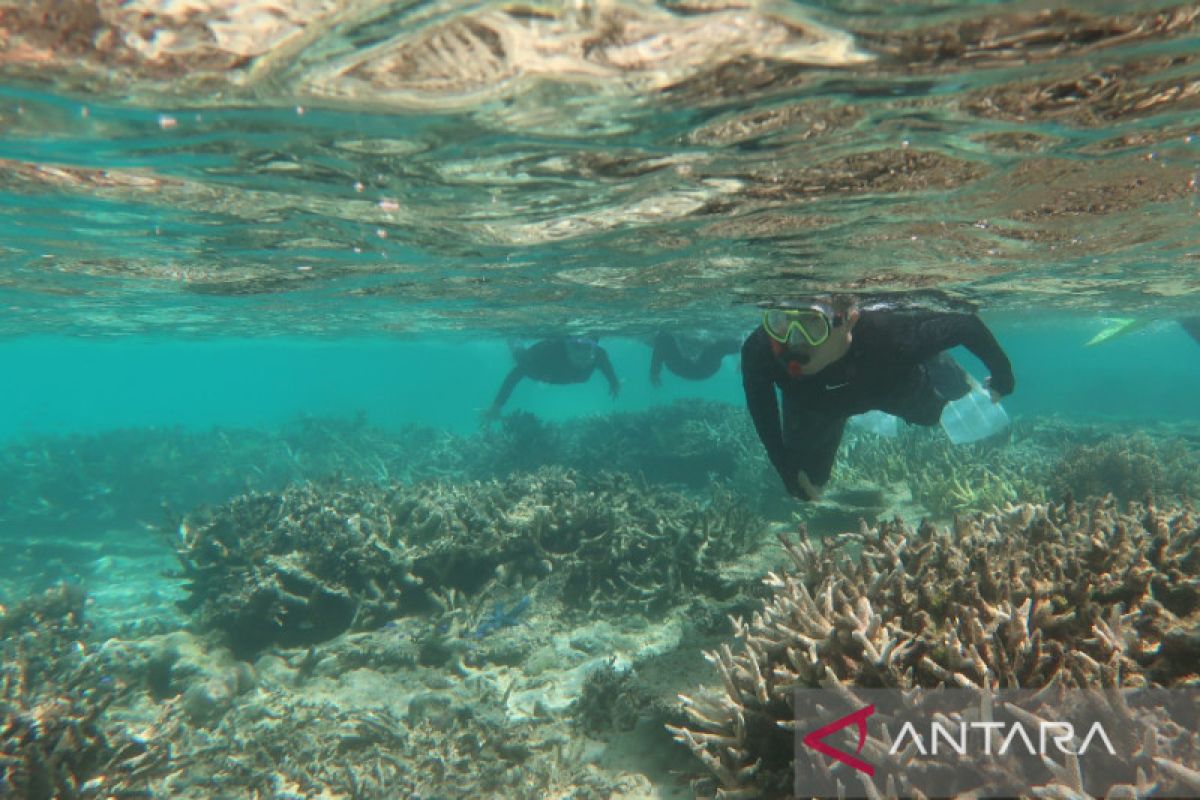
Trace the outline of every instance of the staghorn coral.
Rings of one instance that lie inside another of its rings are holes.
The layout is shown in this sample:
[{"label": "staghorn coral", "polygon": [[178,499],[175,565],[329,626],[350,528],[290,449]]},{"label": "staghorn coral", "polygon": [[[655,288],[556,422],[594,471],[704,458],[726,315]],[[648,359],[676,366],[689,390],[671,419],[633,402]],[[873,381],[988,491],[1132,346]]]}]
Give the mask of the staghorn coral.
[{"label": "staghorn coral", "polygon": [[[707,656],[721,675],[722,690],[684,700],[690,724],[671,729],[717,777],[719,798],[784,797],[791,785],[793,687],[841,686],[852,688],[966,687],[981,691],[1000,688],[1185,686],[1196,682],[1200,609],[1200,518],[1191,510],[1134,503],[1122,511],[1110,497],[1088,505],[1009,505],[1001,512],[958,519],[952,531],[925,523],[915,531],[898,520],[843,536],[825,553],[807,542],[784,541],[793,569],[767,576],[775,596],[749,621],[735,620],[738,651],[727,645]],[[1169,750],[1145,761],[1148,777],[1162,788],[1190,785],[1186,770],[1199,764],[1173,764]],[[856,558],[845,548],[849,545],[862,549]]]},{"label": "staghorn coral", "polygon": [[134,737],[108,723],[102,716],[116,695],[112,678],[90,669],[84,639],[90,630],[83,617],[86,594],[76,587],[60,584],[7,610],[0,606],[0,795],[45,800],[52,798],[79,798],[136,796],[165,755],[161,747]]},{"label": "staghorn coral", "polygon": [[565,444],[562,462],[584,471],[612,470],[641,475],[650,482],[678,484],[695,489],[707,488],[714,480],[735,480],[745,461],[757,455],[757,443],[749,420],[741,409],[724,403],[690,400],[635,413],[614,414],[587,420],[578,424]]},{"label": "staghorn coral", "polygon": [[[301,418],[272,432],[229,428],[198,432],[167,428],[142,428],[95,434],[17,439],[0,446],[0,481],[8,490],[0,497],[0,523],[39,533],[101,516],[115,527],[161,518],[163,504],[178,510],[219,503],[241,491],[277,491],[292,482],[337,477],[375,483],[494,478],[554,464],[587,473],[609,470],[631,473],[651,484],[678,486],[705,494],[715,481],[773,518],[786,519],[797,509],[767,462],[743,407],[693,400],[641,411],[550,424],[522,411],[506,416],[497,427],[466,436],[413,425],[397,431],[380,430],[361,418]],[[1092,466],[1081,448],[1097,448],[1112,431],[1094,426],[1069,425],[1049,419],[1015,419],[1009,440],[953,447],[940,431],[904,425],[896,439],[850,430],[843,444],[831,489],[854,483],[907,487],[917,503],[940,518],[1002,506],[1006,501],[1059,499],[1068,488],[1078,497],[1114,492],[1123,499],[1140,499],[1150,482],[1083,479],[1078,470]],[[1185,427],[1153,426],[1124,447],[1160,461],[1165,474],[1185,477],[1153,486],[1156,493],[1196,493],[1200,478],[1193,452],[1196,435]],[[1075,486],[1065,484],[1066,475],[1079,475]],[[1080,457],[1065,463],[1064,451]]]},{"label": "staghorn coral", "polygon": [[440,467],[461,468],[460,444],[438,430],[413,426],[385,434],[360,417],[342,418],[302,417],[272,431],[244,428],[217,428],[202,432],[166,427],[149,427],[60,436],[39,436],[9,440],[0,447],[0,478],[7,490],[0,499],[0,521],[18,525],[32,533],[61,530],[65,523],[75,527],[99,517],[118,527],[161,517],[163,505],[183,509],[222,501],[242,490],[277,490],[288,483],[337,475],[348,478],[378,481],[438,476]]},{"label": "staghorn coral", "polygon": [[[603,475],[587,480],[561,469],[548,469],[493,482],[428,482],[416,485],[299,485],[279,493],[242,495],[202,519],[181,521],[174,543],[188,582],[185,606],[201,628],[222,630],[237,653],[248,654],[270,645],[299,646],[324,641],[345,631],[372,629],[403,615],[449,608],[446,597],[481,598],[502,573],[509,583],[555,575],[555,587],[567,605],[620,610],[658,608],[703,594],[720,597],[735,590],[721,576],[720,563],[745,551],[761,530],[757,518],[732,496],[718,489],[708,504],[669,491],[641,486],[625,475]],[[478,630],[479,619],[468,625],[458,614],[456,630]]]},{"label": "staghorn coral", "polygon": [[954,514],[990,510],[1018,500],[1041,501],[1047,499],[1044,486],[1048,477],[1053,445],[1019,424],[1014,426],[1010,441],[988,441],[964,445],[952,445],[940,430],[905,425],[897,437],[889,438],[858,432],[850,432],[839,457],[839,482],[850,480],[888,484],[906,483],[917,503],[938,517],[949,518]]}]

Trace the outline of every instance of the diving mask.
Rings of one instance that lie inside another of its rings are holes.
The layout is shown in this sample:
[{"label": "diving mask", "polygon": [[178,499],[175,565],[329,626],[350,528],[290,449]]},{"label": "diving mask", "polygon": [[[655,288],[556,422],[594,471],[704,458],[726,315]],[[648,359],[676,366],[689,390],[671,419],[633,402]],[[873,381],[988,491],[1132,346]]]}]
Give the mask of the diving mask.
[{"label": "diving mask", "polygon": [[827,341],[831,333],[831,316],[834,320],[834,324],[840,323],[840,316],[834,316],[830,311],[818,306],[801,308],[769,309],[763,313],[763,328],[770,337],[781,344],[800,344],[799,340],[792,337],[797,336],[809,345],[815,347]]}]

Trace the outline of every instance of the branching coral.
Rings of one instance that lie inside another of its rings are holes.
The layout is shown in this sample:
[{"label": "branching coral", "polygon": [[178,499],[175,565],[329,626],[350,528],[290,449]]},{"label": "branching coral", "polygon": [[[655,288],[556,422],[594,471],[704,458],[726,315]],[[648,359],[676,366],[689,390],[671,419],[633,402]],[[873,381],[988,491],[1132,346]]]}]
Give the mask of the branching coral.
[{"label": "branching coral", "polygon": [[949,517],[953,514],[992,510],[1023,498],[1029,501],[1046,500],[1044,487],[1049,458],[1042,443],[1020,430],[1014,433],[1012,441],[1004,443],[984,442],[967,445],[953,445],[940,431],[908,426],[895,439],[857,433],[849,436],[839,461],[839,476],[843,478],[907,484],[915,501],[939,517]]},{"label": "branching coral", "polygon": [[[793,569],[767,577],[774,598],[748,622],[734,620],[740,650],[725,646],[708,656],[720,673],[723,690],[684,700],[691,724],[673,731],[716,775],[722,798],[782,796],[791,785],[792,691],[798,687],[837,686],[869,688],[965,687],[980,691],[1003,688],[1177,686],[1196,681],[1196,631],[1200,621],[1200,518],[1189,509],[1134,505],[1122,511],[1110,500],[1080,505],[1008,505],[1002,512],[959,519],[953,531],[925,524],[915,531],[898,520],[844,536],[826,553],[805,542],[784,541]],[[1184,774],[1153,760],[1149,778],[1168,788]],[[862,548],[854,559],[845,547]]]},{"label": "branching coral", "polygon": [[53,798],[92,798],[134,795],[166,753],[159,747],[133,738],[107,725],[101,717],[114,696],[113,679],[88,668],[87,649],[82,640],[88,630],[83,617],[85,594],[75,588],[63,584],[6,611],[0,606],[0,770],[0,795],[42,800]]},{"label": "branching coral", "polygon": [[589,420],[578,427],[566,444],[563,462],[584,471],[612,470],[637,474],[654,483],[672,483],[697,488],[707,487],[715,480],[730,480],[735,478],[742,463],[757,456],[758,447],[748,416],[738,408],[716,402],[688,401],[630,414],[617,414]]},{"label": "branching coral", "polygon": [[570,605],[641,610],[692,599],[697,593],[719,596],[729,591],[720,571],[721,562],[743,552],[762,529],[756,517],[731,496],[718,490],[707,505],[677,493],[637,485],[628,476],[602,475],[586,482],[559,468],[488,482],[437,482],[385,488],[374,485],[297,486],[278,494],[251,494],[240,497],[200,521],[183,520],[174,539],[191,595],[185,604],[201,627],[224,630],[236,652],[248,654],[271,644],[294,646],[324,641],[348,629],[368,630],[404,614],[436,609],[448,590],[475,597],[502,571],[513,581],[556,573],[563,601]]},{"label": "branching coral", "polygon": [[504,417],[498,426],[465,436],[415,425],[391,432],[372,427],[362,418],[302,417],[274,431],[230,428],[199,432],[167,428],[142,428],[91,434],[20,439],[0,445],[0,481],[7,490],[0,498],[0,520],[35,532],[101,516],[116,526],[160,518],[164,504],[178,511],[220,502],[245,490],[276,491],[293,482],[335,478],[378,483],[473,479],[485,480],[554,465],[591,473],[606,470],[628,472],[656,485],[673,484],[704,492],[714,480],[729,481],[751,473],[738,487],[760,491],[763,457],[742,409],[719,403],[689,402],[640,412],[552,424],[520,410]]}]

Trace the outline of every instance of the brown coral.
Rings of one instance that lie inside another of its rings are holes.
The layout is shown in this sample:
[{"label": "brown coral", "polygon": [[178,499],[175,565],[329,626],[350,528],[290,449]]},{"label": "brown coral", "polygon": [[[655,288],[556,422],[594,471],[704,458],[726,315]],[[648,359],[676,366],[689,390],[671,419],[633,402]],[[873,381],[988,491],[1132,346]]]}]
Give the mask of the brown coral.
[{"label": "brown coral", "polygon": [[1178,439],[1153,438],[1143,433],[1107,435],[1090,442],[1077,442],[1066,448],[1049,477],[1052,490],[1059,495],[1069,492],[1078,497],[1095,496],[1112,493],[1122,500],[1140,499],[1147,494],[1194,496],[1200,488],[1200,462],[1185,441]]},{"label": "brown coral", "polygon": [[[1200,540],[1200,520],[1191,509],[1133,505],[1122,511],[1110,500],[1080,505],[1009,505],[1003,512],[961,520],[952,531],[925,524],[915,531],[898,520],[842,537],[832,551],[820,552],[807,542],[785,542],[794,569],[767,577],[775,597],[749,622],[735,620],[739,651],[726,646],[708,656],[720,673],[723,691],[685,701],[691,725],[672,729],[720,780],[719,798],[778,796],[791,782],[792,689],[825,686],[898,688],[957,686],[979,690],[1047,686],[1101,687],[1176,686],[1195,681],[1195,631],[1200,620],[1200,562],[1193,553]],[[1182,773],[1155,760],[1153,779],[1168,788]],[[852,544],[862,549],[857,559],[841,548]]]},{"label": "brown coral", "polygon": [[116,694],[112,679],[90,668],[83,639],[90,628],[84,621],[85,592],[62,583],[7,610],[0,606],[0,795],[41,800],[103,796],[133,796],[164,756],[162,749],[132,737],[102,718]]},{"label": "brown coral", "polygon": [[402,615],[431,611],[441,604],[432,590],[476,597],[503,572],[509,580],[533,579],[554,572],[561,601],[576,607],[646,610],[692,599],[697,593],[718,597],[734,591],[722,577],[720,563],[743,551],[761,528],[756,517],[730,495],[718,491],[708,505],[674,492],[639,485],[627,476],[612,473],[585,480],[563,469],[545,469],[499,481],[428,482],[415,485],[299,485],[278,493],[243,495],[199,521],[183,520],[174,539],[191,595],[184,605],[201,627],[224,631],[235,651],[244,655],[271,645],[300,646],[325,641],[349,629],[370,630]]}]

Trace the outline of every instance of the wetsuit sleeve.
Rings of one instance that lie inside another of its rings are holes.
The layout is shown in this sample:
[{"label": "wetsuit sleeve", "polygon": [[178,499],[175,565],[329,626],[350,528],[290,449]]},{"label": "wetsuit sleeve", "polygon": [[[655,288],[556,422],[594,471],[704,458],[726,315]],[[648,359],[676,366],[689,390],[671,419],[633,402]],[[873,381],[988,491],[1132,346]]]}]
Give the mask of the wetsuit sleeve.
[{"label": "wetsuit sleeve", "polygon": [[609,384],[610,392],[611,396],[615,398],[619,392],[619,382],[612,365],[605,351],[597,346],[595,354],[595,364],[600,370]]},{"label": "wetsuit sleeve", "polygon": [[778,403],[773,379],[771,375],[772,359],[769,348],[764,345],[754,333],[742,344],[742,381],[748,409],[757,433],[766,451],[769,460],[790,491],[794,493],[795,476],[790,469],[787,449],[783,440]]},{"label": "wetsuit sleeve", "polygon": [[498,414],[508,400],[516,386],[525,375],[523,367],[519,364],[511,369],[500,388],[491,406],[491,413]]},{"label": "wetsuit sleeve", "polygon": [[916,322],[912,344],[916,361],[923,361],[945,350],[958,346],[964,346],[985,365],[991,376],[990,387],[1001,395],[1008,395],[1015,389],[1015,381],[1009,359],[987,326],[976,315],[956,313],[932,313],[918,315]]}]

